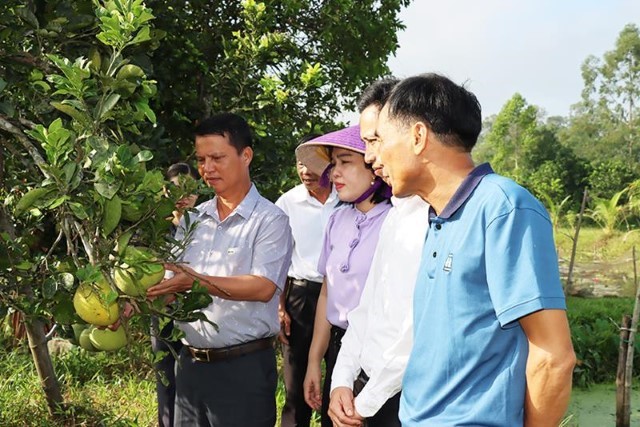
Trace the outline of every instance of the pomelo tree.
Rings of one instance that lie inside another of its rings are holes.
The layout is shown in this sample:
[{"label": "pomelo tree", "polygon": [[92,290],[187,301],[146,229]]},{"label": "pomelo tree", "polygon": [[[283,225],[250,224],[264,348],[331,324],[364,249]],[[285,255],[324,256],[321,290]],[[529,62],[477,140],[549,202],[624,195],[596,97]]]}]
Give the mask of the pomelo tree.
[{"label": "pomelo tree", "polygon": [[[78,315],[89,323],[106,326],[117,321],[124,303],[133,304],[143,314],[163,314],[182,319],[191,319],[203,316],[192,311],[209,303],[211,297],[199,288],[178,298],[177,304],[166,310],[161,301],[148,301],[141,292],[133,296],[118,291],[114,278],[114,267],[123,263],[128,252],[144,252],[147,264],[160,264],[171,224],[168,220],[179,197],[194,190],[193,182],[180,189],[165,182],[162,172],[147,166],[154,153],[136,144],[142,132],[157,122],[148,102],[156,93],[155,82],[126,54],[130,48],[155,40],[150,25],[153,16],[140,0],[114,0],[95,5],[98,27],[95,37],[101,44],[89,44],[85,56],[66,58],[59,52],[42,51],[31,58],[33,65],[11,70],[2,81],[8,100],[4,103],[5,113],[0,119],[4,139],[12,138],[5,146],[15,150],[16,157],[2,159],[8,170],[19,172],[21,163],[26,168],[15,176],[3,176],[2,188],[4,203],[2,210],[0,302],[24,314],[29,344],[52,414],[61,409],[62,399],[47,349],[44,324],[52,319],[61,324],[75,323]],[[90,335],[98,349],[110,332],[97,330]],[[133,248],[134,243],[155,248],[155,255]],[[29,10],[16,4],[13,13],[26,14]],[[24,110],[10,117],[11,108]],[[121,343],[124,330],[121,326],[117,333]],[[114,345],[107,342],[104,349],[114,350]],[[44,29],[39,35],[46,37],[49,30]]]},{"label": "pomelo tree", "polygon": [[[45,325],[54,321],[63,325],[77,321],[72,299],[79,286],[88,286],[106,307],[116,302],[119,314],[125,301],[135,304],[143,315],[162,310],[161,303],[147,303],[139,288],[147,286],[139,272],[154,274],[147,261],[131,262],[127,247],[152,247],[151,263],[172,255],[165,248],[180,244],[167,239],[168,220],[176,199],[196,190],[192,182],[178,188],[168,185],[156,167],[187,158],[192,150],[191,130],[195,120],[217,111],[230,110],[246,116],[254,128],[257,141],[252,175],[261,192],[272,198],[294,184],[293,148],[299,135],[332,129],[338,112],[351,107],[358,92],[373,79],[387,73],[386,59],[397,47],[396,32],[403,27],[396,15],[410,0],[345,2],[341,0],[261,2],[246,0],[236,2],[156,0],[111,0],[6,0],[0,4],[0,201],[0,315],[10,307],[24,315],[30,343],[51,412],[56,412],[62,401],[45,344]],[[180,297],[168,315],[184,319],[198,314],[193,311],[210,300],[196,286],[195,292]],[[119,288],[115,270],[121,271]]]}]

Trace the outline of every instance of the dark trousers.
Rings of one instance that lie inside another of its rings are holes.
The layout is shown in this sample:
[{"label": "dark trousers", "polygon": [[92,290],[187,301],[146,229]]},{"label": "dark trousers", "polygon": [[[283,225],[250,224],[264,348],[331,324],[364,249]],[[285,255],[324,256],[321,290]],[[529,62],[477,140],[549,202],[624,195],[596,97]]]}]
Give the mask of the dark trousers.
[{"label": "dark trousers", "polygon": [[[374,416],[367,418],[364,423],[365,427],[401,427],[401,423],[399,419],[399,406],[401,393],[399,392],[387,400]],[[354,396],[357,396],[362,390],[366,384],[369,378],[362,370],[358,377],[354,383]]]},{"label": "dark trousers", "polygon": [[319,295],[322,284],[317,282],[304,281],[288,278],[285,308],[291,319],[290,334],[288,338],[289,345],[282,345],[284,381],[286,390],[286,397],[281,416],[281,427],[309,427],[312,411],[304,399],[303,383],[306,373],[309,349],[312,339],[316,308]]},{"label": "dark trousers", "polygon": [[338,353],[341,347],[341,341],[346,331],[339,327],[332,325],[329,344],[325,360],[325,376],[323,386],[322,400],[321,423],[321,427],[333,427],[333,424],[328,414],[328,409],[330,401],[331,379],[332,373],[337,360]]},{"label": "dark trousers", "polygon": [[[158,423],[159,427],[173,427],[175,395],[175,358],[173,354],[169,349],[169,345],[177,355],[182,347],[181,341],[164,341],[153,335],[151,337],[151,345],[154,353],[161,352],[168,352],[160,361],[155,364],[156,374],[156,387],[158,406]],[[169,322],[160,332],[160,337],[165,339],[171,336],[173,329],[173,322]],[[154,317],[151,319],[154,333],[158,328],[158,319]]]},{"label": "dark trousers", "polygon": [[181,352],[176,377],[176,403],[174,424],[178,427],[274,427],[276,420],[276,411],[275,394],[277,383],[277,369],[274,349],[270,348],[215,362],[201,362],[194,359],[184,346]]}]

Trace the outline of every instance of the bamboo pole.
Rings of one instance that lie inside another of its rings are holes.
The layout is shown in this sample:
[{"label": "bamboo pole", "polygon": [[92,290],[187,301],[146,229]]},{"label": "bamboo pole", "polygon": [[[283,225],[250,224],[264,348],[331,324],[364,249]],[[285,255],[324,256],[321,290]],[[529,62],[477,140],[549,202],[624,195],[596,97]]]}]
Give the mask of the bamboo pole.
[{"label": "bamboo pole", "polygon": [[616,376],[616,427],[629,427],[629,420],[625,419],[625,411],[626,393],[625,382],[626,364],[628,341],[631,323],[631,315],[623,315],[622,322],[620,328],[620,334],[619,355]]},{"label": "bamboo pole", "polygon": [[572,292],[573,282],[573,272],[578,240],[579,234],[588,196],[588,189],[585,187],[582,201],[575,232],[573,240],[572,250],[569,267],[567,280],[565,288],[565,294],[569,294]]},{"label": "bamboo pole", "polygon": [[637,265],[636,249],[634,245],[632,253],[633,257],[634,284],[636,291],[635,302],[629,335],[625,365],[625,374],[624,378],[625,392],[625,411],[624,415],[628,427],[630,424],[630,417],[631,407],[630,402],[633,365],[635,334],[640,316],[640,287],[638,286]]}]

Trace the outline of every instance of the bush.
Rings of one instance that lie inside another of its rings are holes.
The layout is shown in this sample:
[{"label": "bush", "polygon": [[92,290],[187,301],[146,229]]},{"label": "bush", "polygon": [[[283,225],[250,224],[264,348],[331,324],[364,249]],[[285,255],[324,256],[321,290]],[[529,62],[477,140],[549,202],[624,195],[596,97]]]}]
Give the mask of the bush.
[{"label": "bush", "polygon": [[[609,382],[615,379],[618,359],[619,345],[619,326],[624,314],[632,315],[634,302],[633,298],[591,298],[567,297],[568,315],[574,348],[578,362],[574,372],[573,380],[575,385],[584,387],[594,383]],[[634,366],[640,366],[640,336],[635,341]]]}]

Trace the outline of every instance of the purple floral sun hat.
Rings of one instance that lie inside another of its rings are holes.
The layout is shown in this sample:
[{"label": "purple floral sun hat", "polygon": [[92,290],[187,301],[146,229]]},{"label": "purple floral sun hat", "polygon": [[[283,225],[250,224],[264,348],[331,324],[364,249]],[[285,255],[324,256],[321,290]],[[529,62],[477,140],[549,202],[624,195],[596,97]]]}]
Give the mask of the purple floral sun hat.
[{"label": "purple floral sun hat", "polygon": [[313,173],[321,176],[327,169],[330,164],[330,156],[328,148],[331,147],[343,148],[365,155],[365,145],[360,136],[360,127],[357,125],[331,132],[306,142],[300,145],[296,149],[296,158],[303,164]]},{"label": "purple floral sun hat", "polygon": [[[331,170],[330,147],[342,148],[356,152],[364,155],[366,150],[365,144],[360,135],[360,125],[355,125],[320,136],[304,143],[300,145],[296,148],[296,154],[297,160],[307,167],[310,171],[320,176],[319,184],[326,187],[330,186],[329,175]],[[365,200],[381,187],[386,198],[391,197],[391,189],[377,175],[372,182],[372,186],[355,201],[355,203]]]}]

